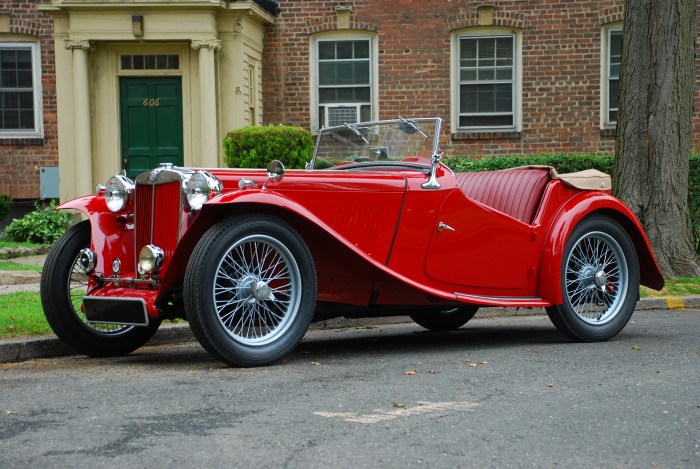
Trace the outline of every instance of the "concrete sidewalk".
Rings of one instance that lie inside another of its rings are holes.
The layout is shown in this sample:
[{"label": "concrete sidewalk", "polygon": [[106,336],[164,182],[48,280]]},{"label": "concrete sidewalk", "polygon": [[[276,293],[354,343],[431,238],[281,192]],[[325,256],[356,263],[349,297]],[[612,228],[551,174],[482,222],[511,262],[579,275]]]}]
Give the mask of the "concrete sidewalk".
[{"label": "concrete sidewalk", "polygon": [[[12,362],[40,358],[46,358],[74,354],[75,352],[53,336],[43,336],[5,340],[0,340],[0,362]],[[0,271],[0,294],[39,289],[40,273],[35,271]],[[366,319],[350,319],[340,318],[311,324],[311,329],[331,329],[364,327],[406,322],[412,322],[406,315],[399,317],[382,317]],[[688,297],[644,298],[638,302],[636,310],[645,310],[700,309],[700,296],[690,296]],[[147,345],[157,345],[194,340],[187,324],[168,324],[162,326]],[[546,314],[543,308],[499,308],[481,308],[475,317],[501,317]],[[41,254],[10,259],[14,262],[35,266],[42,266],[47,255]]]}]

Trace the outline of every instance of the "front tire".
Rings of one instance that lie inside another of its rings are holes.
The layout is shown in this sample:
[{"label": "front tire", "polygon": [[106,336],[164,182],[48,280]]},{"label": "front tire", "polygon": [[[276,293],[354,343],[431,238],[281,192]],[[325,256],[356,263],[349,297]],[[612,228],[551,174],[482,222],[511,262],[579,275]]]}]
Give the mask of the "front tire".
[{"label": "front tire", "polygon": [[632,242],[625,230],[614,220],[605,216],[592,216],[579,223],[573,231],[565,247],[561,270],[563,304],[551,306],[546,309],[548,316],[557,329],[575,341],[591,342],[607,340],[619,333],[625,326],[633,313],[638,299],[640,278],[637,255]]},{"label": "front tire", "polygon": [[151,320],[148,327],[138,327],[113,324],[101,324],[89,322],[82,310],[82,301],[87,291],[88,277],[78,269],[78,256],[81,250],[90,246],[90,221],[83,221],[72,227],[57,242],[48,255],[42,272],[40,287],[42,304],[47,321],[54,332],[62,341],[80,353],[94,357],[120,356],[128,354],[145,344],[156,333],[161,321]]},{"label": "front tire", "polygon": [[450,331],[458,329],[468,322],[476,313],[479,307],[476,305],[465,305],[463,306],[455,307],[410,314],[409,317],[415,322],[426,329],[433,331]]},{"label": "front tire", "polygon": [[271,216],[260,214],[226,219],[211,227],[195,247],[186,270],[184,289],[185,308],[192,332],[204,348],[219,359],[231,365],[244,367],[269,365],[290,353],[304,336],[314,313],[316,298],[316,274],[310,251],[299,234],[286,222]]}]

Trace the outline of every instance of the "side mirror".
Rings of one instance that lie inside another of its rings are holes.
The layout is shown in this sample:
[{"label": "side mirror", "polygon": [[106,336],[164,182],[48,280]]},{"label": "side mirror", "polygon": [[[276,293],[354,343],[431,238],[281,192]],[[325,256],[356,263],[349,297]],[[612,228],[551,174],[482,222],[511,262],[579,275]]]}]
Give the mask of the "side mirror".
[{"label": "side mirror", "polygon": [[270,184],[274,185],[282,181],[285,171],[284,166],[282,162],[278,160],[274,160],[268,165],[267,174],[268,179],[266,183],[263,188],[264,189]]}]

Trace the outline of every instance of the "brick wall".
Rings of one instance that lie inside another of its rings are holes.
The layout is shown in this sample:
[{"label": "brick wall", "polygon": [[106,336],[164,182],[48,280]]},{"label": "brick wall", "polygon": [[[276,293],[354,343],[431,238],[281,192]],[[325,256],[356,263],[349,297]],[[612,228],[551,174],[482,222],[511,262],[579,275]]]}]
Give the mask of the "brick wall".
[{"label": "brick wall", "polygon": [[[309,95],[309,39],[311,34],[335,30],[337,26],[336,9],[350,9],[350,29],[372,31],[378,33],[379,101],[379,119],[388,119],[400,116],[441,116],[446,120],[442,145],[449,156],[573,152],[605,153],[614,151],[614,130],[600,130],[600,69],[601,25],[623,20],[623,0],[571,1],[534,0],[524,1],[374,0],[335,1],[280,0],[281,14],[266,35],[264,69],[264,119],[266,123],[282,123],[310,128]],[[522,31],[523,56],[522,79],[522,132],[450,134],[450,31],[479,25],[478,6],[492,6],[492,24],[517,28]],[[700,133],[694,132],[693,145],[696,151],[700,150]],[[693,128],[700,131],[700,119],[696,117]],[[700,109],[700,93],[696,98],[696,109]]]},{"label": "brick wall", "polygon": [[57,128],[56,119],[56,96],[53,36],[53,22],[51,16],[35,9],[42,0],[10,1],[3,2],[0,6],[0,14],[9,19],[9,31],[0,32],[0,42],[7,34],[32,36],[40,39],[42,83],[43,121],[44,138],[26,139],[4,139],[0,136],[0,193],[8,194],[17,199],[34,199],[39,197],[40,166],[58,166]]}]

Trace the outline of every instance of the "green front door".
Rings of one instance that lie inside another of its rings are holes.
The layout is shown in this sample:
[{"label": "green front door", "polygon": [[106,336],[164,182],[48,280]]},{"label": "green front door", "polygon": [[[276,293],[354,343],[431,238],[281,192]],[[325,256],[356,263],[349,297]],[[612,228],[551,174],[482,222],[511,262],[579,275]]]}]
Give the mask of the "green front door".
[{"label": "green front door", "polygon": [[156,167],[161,163],[171,163],[178,166],[183,166],[183,141],[182,86],[180,77],[145,78],[141,77],[122,77],[120,81],[120,104],[121,122],[122,168],[126,169],[128,177],[132,178],[141,173]]}]

